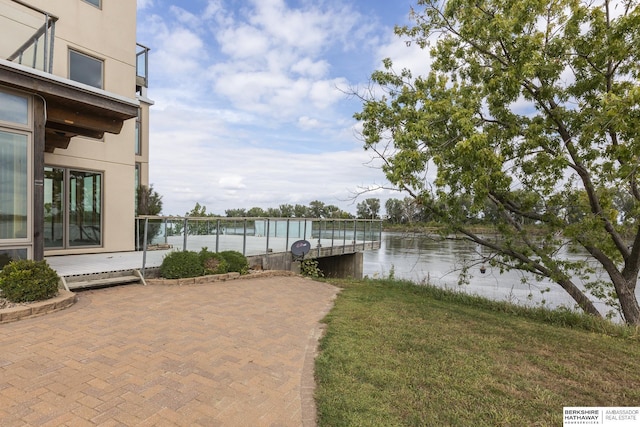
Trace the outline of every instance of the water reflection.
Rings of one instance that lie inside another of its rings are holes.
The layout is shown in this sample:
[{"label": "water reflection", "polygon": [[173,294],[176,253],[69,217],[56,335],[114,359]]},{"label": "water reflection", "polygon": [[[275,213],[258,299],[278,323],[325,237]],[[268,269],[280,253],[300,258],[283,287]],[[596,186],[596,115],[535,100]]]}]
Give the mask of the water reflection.
[{"label": "water reflection", "polygon": [[[533,306],[543,305],[550,308],[562,306],[572,308],[576,307],[574,301],[556,284],[546,279],[539,281],[529,274],[517,271],[511,271],[500,274],[499,268],[484,264],[485,274],[481,273],[483,254],[482,248],[471,242],[456,240],[442,240],[436,237],[423,234],[384,232],[382,236],[381,248],[377,251],[365,251],[363,273],[370,277],[379,277],[388,276],[393,269],[394,277],[413,281],[419,283],[430,283],[434,285],[480,295],[496,300],[507,301],[522,305]],[[460,274],[465,264],[468,268],[468,284],[460,284]],[[611,309],[603,303],[597,301],[596,306],[604,314]],[[582,258],[583,254],[573,254],[568,256]]]}]

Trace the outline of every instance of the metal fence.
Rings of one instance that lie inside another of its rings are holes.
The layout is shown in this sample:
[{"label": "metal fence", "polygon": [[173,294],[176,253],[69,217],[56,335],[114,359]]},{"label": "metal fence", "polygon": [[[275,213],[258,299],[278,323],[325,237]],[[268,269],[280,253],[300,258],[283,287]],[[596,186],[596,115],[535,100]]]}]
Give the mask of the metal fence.
[{"label": "metal fence", "polygon": [[216,252],[227,250],[235,250],[246,256],[257,255],[275,252],[287,252],[295,241],[307,240],[315,247],[353,246],[354,251],[361,247],[364,251],[366,243],[381,242],[382,221],[378,219],[335,219],[313,218],[236,218],[190,217],[141,216],[136,218],[136,250],[143,251],[154,249],[190,250],[197,251],[203,248]]}]

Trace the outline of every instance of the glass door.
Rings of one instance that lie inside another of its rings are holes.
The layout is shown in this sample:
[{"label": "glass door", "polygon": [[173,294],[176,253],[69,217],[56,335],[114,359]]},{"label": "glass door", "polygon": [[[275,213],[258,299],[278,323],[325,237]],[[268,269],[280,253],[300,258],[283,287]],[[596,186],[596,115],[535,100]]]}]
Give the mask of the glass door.
[{"label": "glass door", "polygon": [[64,247],[64,229],[65,225],[64,218],[65,194],[64,189],[64,169],[53,167],[45,167],[44,178],[44,247],[48,249]]},{"label": "glass door", "polygon": [[69,246],[98,246],[102,244],[101,235],[101,214],[102,196],[101,192],[102,186],[102,174],[97,172],[69,170]]},{"label": "glass door", "polygon": [[30,161],[29,138],[27,134],[17,133],[0,130],[0,269],[12,259],[22,259],[27,258],[31,243],[30,236],[31,227],[29,222],[30,218]]}]

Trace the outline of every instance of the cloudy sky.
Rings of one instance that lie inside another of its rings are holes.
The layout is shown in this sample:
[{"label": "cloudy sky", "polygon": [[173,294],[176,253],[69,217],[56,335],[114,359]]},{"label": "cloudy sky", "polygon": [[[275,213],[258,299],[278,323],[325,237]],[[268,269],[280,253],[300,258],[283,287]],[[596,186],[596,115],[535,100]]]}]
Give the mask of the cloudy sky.
[{"label": "cloudy sky", "polygon": [[379,189],[354,198],[362,189],[385,185],[385,179],[358,137],[358,125],[352,117],[361,107],[361,102],[345,94],[351,90],[366,87],[371,73],[382,66],[382,58],[391,57],[397,67],[426,68],[426,53],[407,46],[404,41],[393,34],[393,25],[407,23],[412,0],[138,0],[138,42],[150,47],[150,85],[148,96],[155,101],[151,114],[150,182],[163,197],[164,214],[182,215],[199,202],[210,212],[223,215],[226,209],[260,207],[265,209],[283,204],[307,204],[316,199],[355,214],[357,203],[368,197],[379,197],[383,203],[388,197],[403,198],[402,194]]}]

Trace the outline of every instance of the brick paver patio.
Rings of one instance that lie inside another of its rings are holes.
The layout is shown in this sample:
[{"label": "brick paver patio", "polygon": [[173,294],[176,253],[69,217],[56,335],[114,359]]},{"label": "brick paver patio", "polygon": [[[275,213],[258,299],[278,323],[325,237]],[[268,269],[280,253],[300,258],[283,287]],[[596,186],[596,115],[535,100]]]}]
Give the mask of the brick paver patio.
[{"label": "brick paver patio", "polygon": [[320,321],[328,311],[337,292],[333,286],[298,277],[276,276],[188,286],[153,286],[131,285],[80,293],[76,304],[68,309],[43,316],[0,325],[0,426],[196,426],[306,426],[315,424],[315,407],[313,403],[313,359],[321,329]]}]

